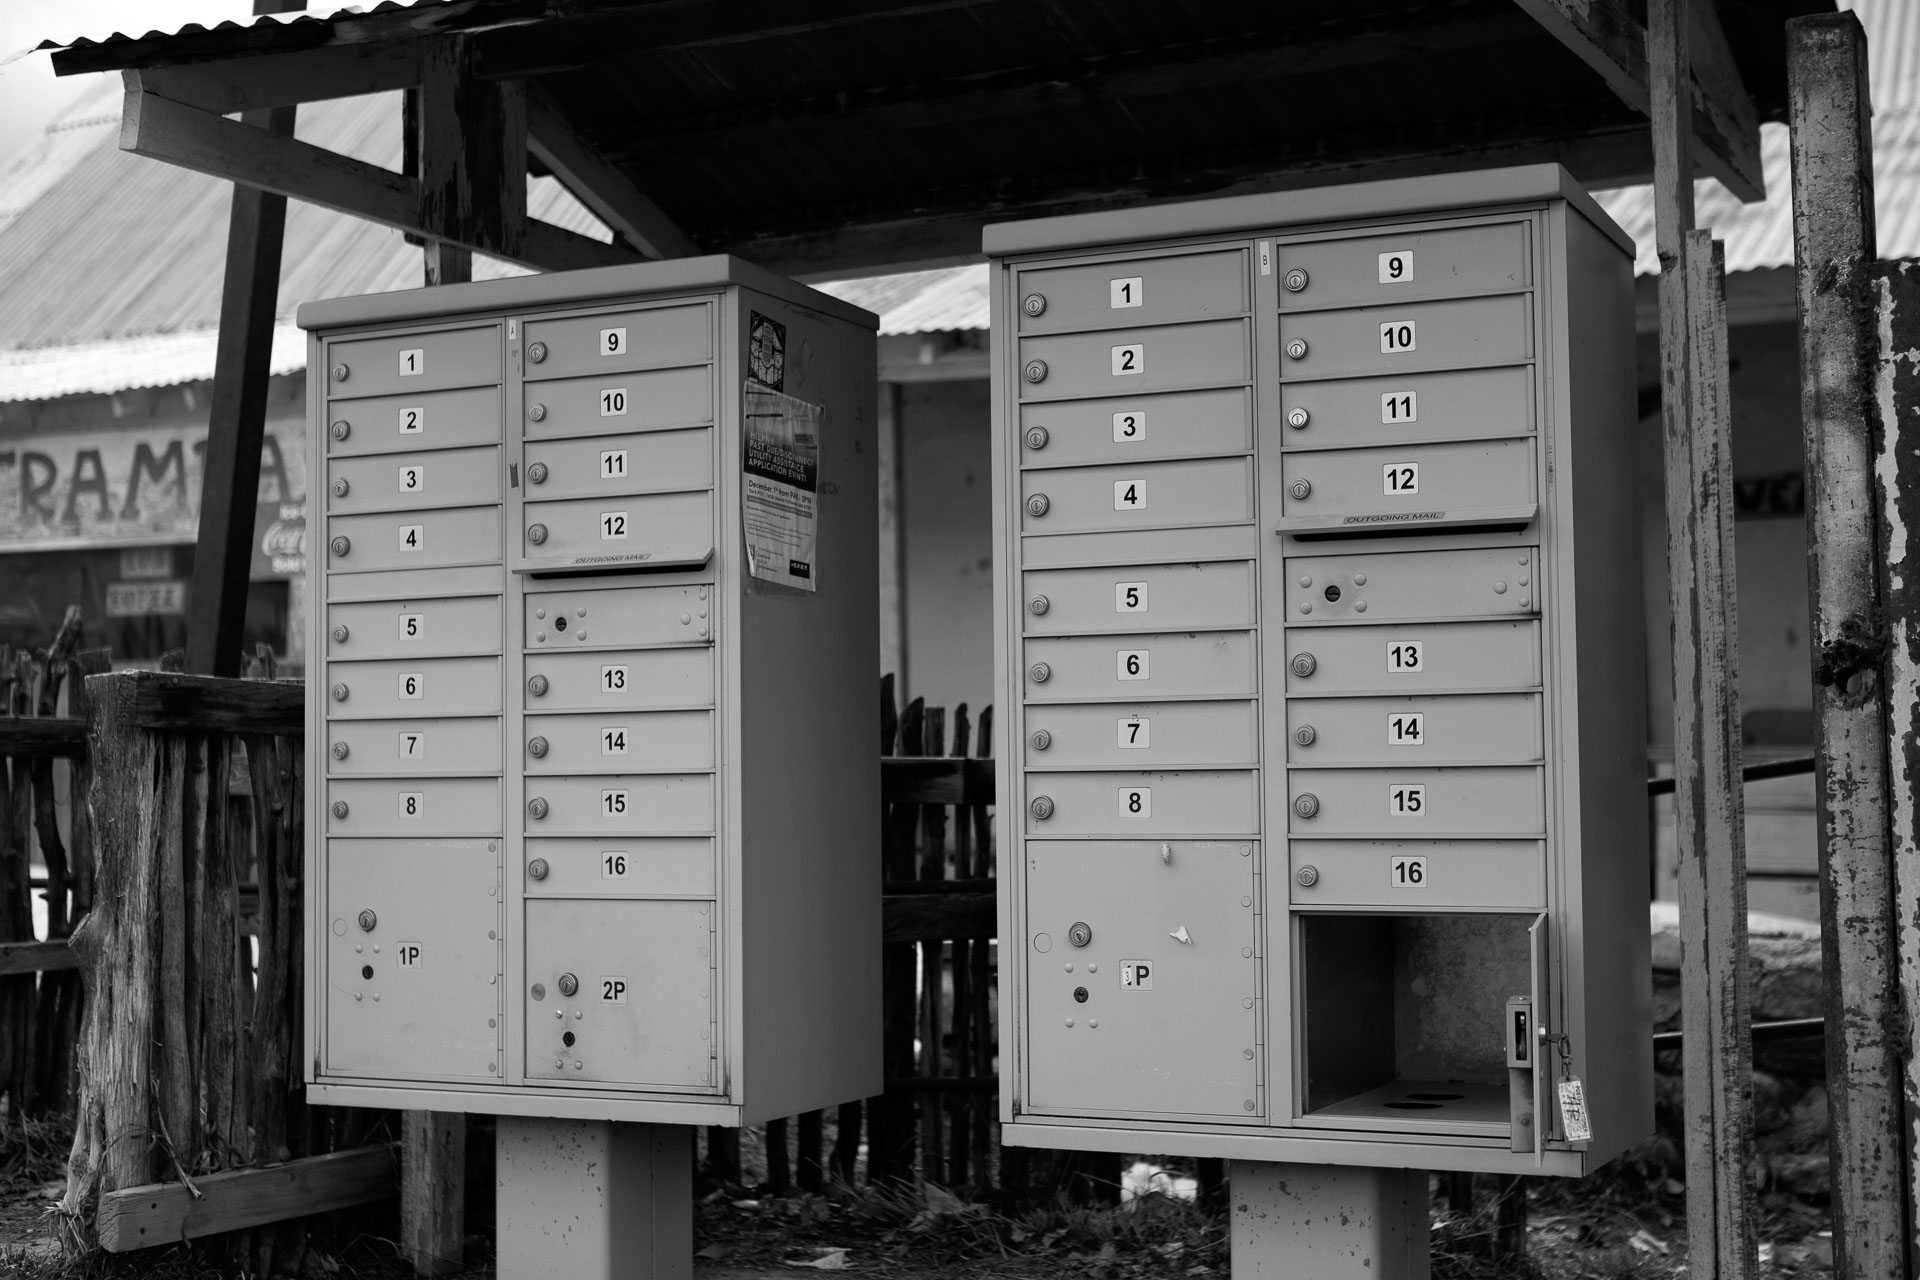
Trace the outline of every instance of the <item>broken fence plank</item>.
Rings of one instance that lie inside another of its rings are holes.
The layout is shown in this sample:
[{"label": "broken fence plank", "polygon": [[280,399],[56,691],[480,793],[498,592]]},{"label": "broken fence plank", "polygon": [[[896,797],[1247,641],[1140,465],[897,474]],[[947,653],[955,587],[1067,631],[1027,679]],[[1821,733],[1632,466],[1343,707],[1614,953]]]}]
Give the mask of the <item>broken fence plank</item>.
[{"label": "broken fence plank", "polygon": [[191,1188],[185,1183],[152,1184],[102,1194],[96,1223],[100,1242],[108,1252],[125,1252],[283,1221],[395,1197],[399,1192],[398,1160],[395,1144],[388,1143],[312,1157],[265,1167],[241,1169],[196,1178]]},{"label": "broken fence plank", "polygon": [[65,938],[55,940],[13,943],[0,943],[0,976],[79,969],[79,958],[71,951]]},{"label": "broken fence plank", "polygon": [[73,717],[0,717],[0,757],[57,757],[74,758],[84,756],[87,749],[85,720]]},{"label": "broken fence plank", "polygon": [[883,757],[881,764],[883,802],[895,804],[948,805],[994,804],[995,772],[993,758],[936,757]]}]

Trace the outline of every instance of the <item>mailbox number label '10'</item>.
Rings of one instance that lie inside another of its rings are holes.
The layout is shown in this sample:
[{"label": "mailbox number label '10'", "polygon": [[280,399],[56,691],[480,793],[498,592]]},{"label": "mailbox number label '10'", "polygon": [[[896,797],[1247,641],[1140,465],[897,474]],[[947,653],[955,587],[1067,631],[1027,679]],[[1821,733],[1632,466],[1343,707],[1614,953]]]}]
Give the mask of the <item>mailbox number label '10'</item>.
[{"label": "mailbox number label '10'", "polygon": [[1416,330],[1414,321],[1401,321],[1382,324],[1380,328],[1380,352],[1385,353],[1396,353],[1414,350],[1416,345]]}]

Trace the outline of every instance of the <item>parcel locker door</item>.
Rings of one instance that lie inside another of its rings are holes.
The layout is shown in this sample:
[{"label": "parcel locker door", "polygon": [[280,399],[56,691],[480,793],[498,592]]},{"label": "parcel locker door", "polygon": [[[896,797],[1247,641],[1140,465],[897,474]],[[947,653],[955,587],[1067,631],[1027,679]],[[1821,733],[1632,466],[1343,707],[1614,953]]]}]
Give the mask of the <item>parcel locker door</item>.
[{"label": "parcel locker door", "polygon": [[324,1066],[328,1073],[379,1079],[464,1078],[482,1083],[499,1079],[500,959],[498,904],[500,891],[498,839],[332,839],[326,844],[327,908]]},{"label": "parcel locker door", "polygon": [[1025,1110],[1058,1115],[1155,1113],[1251,1123],[1262,1120],[1259,965],[1253,902],[1255,855],[1251,841],[1035,841],[1026,842]]},{"label": "parcel locker door", "polygon": [[718,1079],[714,1034],[713,903],[702,901],[537,899],[526,902],[527,1076],[540,1081],[628,1085],[676,1090],[710,1090]]}]

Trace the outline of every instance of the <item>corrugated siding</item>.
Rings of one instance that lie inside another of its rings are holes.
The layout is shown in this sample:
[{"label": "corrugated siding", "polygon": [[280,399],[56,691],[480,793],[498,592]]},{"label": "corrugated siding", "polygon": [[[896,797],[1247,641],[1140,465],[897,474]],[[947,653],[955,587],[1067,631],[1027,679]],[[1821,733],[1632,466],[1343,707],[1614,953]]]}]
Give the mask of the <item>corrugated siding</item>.
[{"label": "corrugated siding", "polygon": [[988,269],[984,263],[937,270],[815,284],[818,289],[880,315],[880,334],[893,335],[986,328],[988,324]]}]

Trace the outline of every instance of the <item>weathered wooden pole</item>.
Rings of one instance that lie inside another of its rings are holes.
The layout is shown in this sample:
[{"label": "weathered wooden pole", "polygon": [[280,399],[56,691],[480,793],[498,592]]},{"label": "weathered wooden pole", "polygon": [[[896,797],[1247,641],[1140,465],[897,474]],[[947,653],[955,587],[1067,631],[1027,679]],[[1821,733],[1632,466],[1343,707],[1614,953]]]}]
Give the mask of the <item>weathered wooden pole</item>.
[{"label": "weathered wooden pole", "polygon": [[1731,492],[1731,422],[1722,247],[1694,226],[1691,143],[1691,81],[1686,0],[1652,0],[1649,6],[1649,61],[1654,152],[1669,580],[1674,695],[1675,805],[1681,915],[1683,1044],[1689,1265],[1697,1280],[1753,1276],[1757,1257],[1747,1170],[1752,1147],[1750,1010],[1747,972],[1747,915]]},{"label": "weathered wooden pole", "polygon": [[[1814,704],[1818,726],[1817,783],[1835,1273],[1838,1277],[1895,1277],[1907,1274],[1906,1203],[1895,969],[1894,898],[1883,665],[1887,637],[1878,594],[1887,565],[1875,526],[1875,451],[1869,405],[1874,340],[1870,278],[1876,250],[1865,36],[1856,16],[1843,13],[1793,20],[1788,26],[1796,285],[1800,332],[1802,415],[1806,455]],[[1881,499],[1888,520],[1900,521],[1899,484]],[[1907,555],[1902,530],[1884,549],[1890,555]],[[1911,847],[1912,795],[1900,795]],[[1893,579],[1909,595],[1913,587],[1895,571]],[[1895,653],[1894,675],[1908,660]],[[1911,721],[1911,701],[1898,714]]]}]

